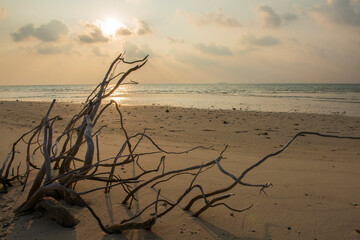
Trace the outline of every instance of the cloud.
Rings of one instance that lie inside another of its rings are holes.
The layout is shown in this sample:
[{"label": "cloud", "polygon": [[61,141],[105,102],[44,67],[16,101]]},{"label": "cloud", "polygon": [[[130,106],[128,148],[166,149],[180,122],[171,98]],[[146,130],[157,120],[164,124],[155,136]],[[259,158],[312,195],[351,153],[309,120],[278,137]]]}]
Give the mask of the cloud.
[{"label": "cloud", "polygon": [[298,20],[298,16],[296,14],[289,12],[285,12],[284,14],[280,15],[276,13],[274,9],[267,5],[263,4],[260,4],[255,10],[258,20],[263,27],[268,28],[277,28],[282,26],[284,22],[289,22]]},{"label": "cloud", "polygon": [[175,39],[171,37],[167,37],[168,41],[172,44],[179,43],[184,43],[184,39]]},{"label": "cloud", "polygon": [[123,36],[128,36],[132,35],[132,33],[127,27],[123,26],[121,27],[117,30],[116,35]]},{"label": "cloud", "polygon": [[141,35],[152,34],[153,32],[152,28],[146,21],[142,20],[136,19],[137,24],[137,28],[135,32],[136,32],[137,35]]},{"label": "cloud", "polygon": [[199,43],[194,45],[195,48],[204,53],[217,56],[226,56],[233,55],[231,51],[228,47],[224,46],[218,46],[215,44],[211,42],[209,44]]},{"label": "cloud", "polygon": [[258,19],[262,25],[263,26],[267,28],[276,28],[281,26],[282,22],[282,20],[280,16],[269,6],[262,4],[257,7],[255,11],[257,14]]},{"label": "cloud", "polygon": [[326,4],[315,5],[310,11],[312,13],[321,20],[333,23],[344,25],[360,27],[360,0],[329,0]]},{"label": "cloud", "polygon": [[221,8],[215,8],[214,12],[203,13],[199,15],[196,15],[192,13],[189,13],[185,11],[180,11],[180,13],[184,14],[189,16],[192,21],[197,25],[199,26],[208,25],[215,25],[229,27],[240,27],[241,25],[235,18],[230,16],[226,16]]},{"label": "cloud", "polygon": [[70,54],[74,53],[72,44],[56,45],[55,45],[48,43],[42,43],[44,44],[39,44],[34,47],[35,52],[42,55],[48,55],[65,54]]},{"label": "cloud", "polygon": [[261,46],[273,46],[281,44],[281,42],[279,39],[275,38],[270,35],[257,38],[257,37],[251,34],[247,34],[241,38],[240,43],[245,44],[243,45]]},{"label": "cloud", "polygon": [[140,48],[136,45],[128,41],[127,41],[123,43],[123,50],[125,53],[126,58],[129,59],[127,58],[134,60],[138,59],[143,58],[147,55],[152,53],[152,52],[148,45],[144,45]]},{"label": "cloud", "polygon": [[295,14],[288,12],[287,12],[283,14],[282,17],[283,20],[286,21],[291,22],[289,21],[294,21],[298,20],[298,16]]},{"label": "cloud", "polygon": [[92,51],[96,56],[104,57],[108,57],[109,55],[109,53],[105,50],[101,49],[98,47],[94,47],[93,46]]},{"label": "cloud", "polygon": [[34,35],[35,31],[35,25],[31,23],[19,28],[16,32],[10,33],[10,34],[13,40],[17,42],[18,41],[22,41],[27,39]]},{"label": "cloud", "polygon": [[191,67],[200,68],[204,69],[217,63],[218,62],[211,58],[204,58],[185,51],[173,50],[172,49],[171,54],[175,60],[183,64],[185,64]]},{"label": "cloud", "polygon": [[66,36],[67,35],[69,31],[66,25],[60,21],[56,20],[52,20],[47,24],[40,25],[39,27],[35,29],[35,36],[40,40],[47,42],[53,42],[59,40],[62,36]]},{"label": "cloud", "polygon": [[111,39],[107,37],[106,37],[101,30],[100,27],[93,24],[87,24],[86,27],[87,27],[89,31],[88,33],[79,35],[79,38],[80,42],[89,44],[103,42],[101,43],[107,42]]},{"label": "cloud", "polygon": [[31,38],[29,37],[34,37],[44,42],[55,42],[59,40],[63,37],[67,35],[69,31],[66,25],[60,21],[58,20],[53,20],[48,23],[49,24],[44,24],[37,27],[33,24],[31,23],[24,26],[18,29],[17,31],[10,34],[13,40],[16,41],[21,41]]},{"label": "cloud", "polygon": [[0,19],[7,17],[6,16],[6,9],[5,8],[0,6]]}]

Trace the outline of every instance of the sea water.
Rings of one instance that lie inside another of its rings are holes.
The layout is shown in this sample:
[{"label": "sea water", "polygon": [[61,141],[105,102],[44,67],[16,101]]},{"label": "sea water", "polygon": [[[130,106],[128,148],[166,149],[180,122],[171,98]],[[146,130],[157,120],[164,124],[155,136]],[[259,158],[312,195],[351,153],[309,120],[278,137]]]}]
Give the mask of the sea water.
[{"label": "sea water", "polygon": [[[166,105],[184,107],[212,109],[229,109],[253,111],[282,112],[297,112],[331,114],[337,114],[360,117],[360,84],[137,84],[133,85],[122,85],[110,98],[124,105]],[[92,92],[96,85],[38,85],[34,86],[0,86],[0,100],[39,101],[51,101],[56,98],[57,101],[78,103],[85,102],[88,95]]]}]

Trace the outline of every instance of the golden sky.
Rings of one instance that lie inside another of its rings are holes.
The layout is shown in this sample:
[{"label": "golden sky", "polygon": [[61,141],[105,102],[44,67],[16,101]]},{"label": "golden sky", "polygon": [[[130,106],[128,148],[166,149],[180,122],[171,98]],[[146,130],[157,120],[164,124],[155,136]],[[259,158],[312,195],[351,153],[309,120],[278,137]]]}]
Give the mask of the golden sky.
[{"label": "golden sky", "polygon": [[270,0],[266,1],[248,0],[187,0],[183,1],[147,0],[61,0],[0,0],[0,85],[65,84],[95,84],[101,80],[113,58],[121,52],[125,51],[127,60],[134,60],[150,54],[149,61],[142,69],[132,75],[131,79],[144,83],[214,83],[218,82],[241,83],[360,83],[360,0]]}]

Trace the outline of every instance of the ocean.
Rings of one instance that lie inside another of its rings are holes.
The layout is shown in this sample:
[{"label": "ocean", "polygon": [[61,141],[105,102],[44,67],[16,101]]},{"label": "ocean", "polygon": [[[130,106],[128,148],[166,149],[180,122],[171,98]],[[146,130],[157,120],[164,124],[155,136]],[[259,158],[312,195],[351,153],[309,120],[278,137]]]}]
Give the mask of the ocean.
[{"label": "ocean", "polygon": [[[139,84],[135,85],[123,85],[115,92],[111,98],[124,105],[163,105],[193,108],[212,109],[229,109],[249,111],[284,112],[296,112],[330,114],[335,114],[360,117],[360,84]],[[96,85],[30,85],[28,86],[0,86],[0,100],[39,101],[51,101],[55,99],[62,102],[69,102],[80,103],[85,101],[87,96],[92,92]]]}]

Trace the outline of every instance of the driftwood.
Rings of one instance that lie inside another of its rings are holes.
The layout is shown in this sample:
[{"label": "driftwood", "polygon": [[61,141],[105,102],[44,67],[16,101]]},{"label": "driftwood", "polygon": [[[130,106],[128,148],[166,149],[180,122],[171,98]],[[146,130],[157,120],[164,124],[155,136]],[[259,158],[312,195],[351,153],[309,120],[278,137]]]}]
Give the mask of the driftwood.
[{"label": "driftwood", "polygon": [[[297,137],[305,135],[316,135],[322,137],[359,140],[360,137],[337,136],[311,132],[299,132],[281,149],[266,156],[240,173],[238,177],[223,168],[221,164],[226,147],[213,160],[181,169],[167,171],[165,165],[166,156],[175,154],[179,155],[200,149],[206,149],[206,147],[199,146],[180,152],[170,152],[161,148],[145,131],[134,135],[128,135],[124,125],[121,110],[117,103],[112,101],[104,105],[102,102],[117,90],[123,84],[126,77],[146,64],[147,56],[139,61],[127,62],[121,53],[111,64],[103,80],[87,98],[83,107],[70,121],[58,137],[53,136],[53,127],[61,118],[57,116],[50,118],[55,99],[51,104],[43,120],[35,128],[24,134],[12,145],[12,149],[0,169],[0,182],[3,186],[2,190],[5,194],[17,179],[23,186],[22,191],[26,189],[30,172],[36,173],[34,181],[28,192],[26,200],[15,210],[16,214],[25,213],[35,208],[38,204],[48,211],[50,216],[64,226],[76,226],[77,220],[51,196],[62,199],[71,204],[76,204],[87,208],[104,232],[110,234],[132,229],[150,229],[155,224],[157,219],[167,214],[180,204],[185,202],[184,210],[191,211],[194,203],[203,200],[203,204],[192,214],[195,218],[208,209],[219,206],[223,206],[229,210],[239,212],[249,210],[252,205],[237,210],[222,201],[233,196],[229,191],[238,185],[258,188],[262,192],[273,184],[269,183],[259,184],[246,183],[242,180],[247,174],[270,158],[283,152]],[[150,203],[139,210],[137,214],[118,223],[110,225],[104,225],[102,220],[82,196],[92,192],[103,190],[106,194],[113,188],[123,189],[123,204],[131,209],[133,201],[138,201],[137,196],[138,192],[147,188],[155,189],[158,184],[168,184],[169,180],[185,174],[193,176],[187,188],[178,196],[176,201],[172,202],[160,196],[160,190],[156,190],[158,196]],[[97,126],[100,117],[110,106],[114,106],[119,116],[121,129],[125,139],[116,156],[106,159],[101,159],[98,136],[104,126]],[[213,167],[217,167],[220,173],[233,179],[233,183],[211,192],[206,192],[203,186],[196,183],[197,177]],[[19,166],[14,166],[17,150],[17,145],[23,142],[27,148],[25,161],[26,169],[24,173],[19,173]],[[156,168],[147,170],[142,167],[139,160],[144,156],[158,154],[163,154]],[[117,169],[129,164],[133,166],[139,174],[125,179],[115,175]],[[91,188],[81,192],[77,190],[76,184],[85,180],[103,183],[103,187]],[[139,145],[145,140],[149,141],[155,150],[151,152],[141,152]],[[31,157],[39,151],[43,157],[43,163],[40,167],[31,162]],[[138,217],[142,216],[147,212],[152,214],[143,221],[135,221]],[[117,72],[118,66],[129,66],[126,71]],[[166,205],[166,209],[158,210],[158,204]],[[198,195],[189,198],[189,194],[196,191]],[[82,149],[86,157],[81,158],[79,153]],[[137,187],[130,187],[136,182]],[[12,169],[13,174],[9,176]]]},{"label": "driftwood", "polygon": [[61,225],[65,227],[73,227],[77,225],[79,221],[64,207],[57,201],[54,198],[50,197],[45,197],[39,201],[39,205],[48,212],[49,216]]}]

